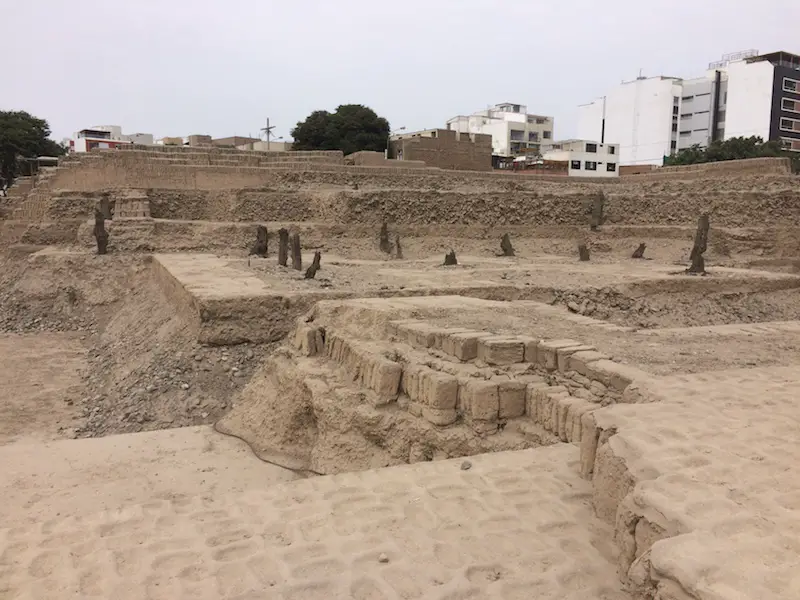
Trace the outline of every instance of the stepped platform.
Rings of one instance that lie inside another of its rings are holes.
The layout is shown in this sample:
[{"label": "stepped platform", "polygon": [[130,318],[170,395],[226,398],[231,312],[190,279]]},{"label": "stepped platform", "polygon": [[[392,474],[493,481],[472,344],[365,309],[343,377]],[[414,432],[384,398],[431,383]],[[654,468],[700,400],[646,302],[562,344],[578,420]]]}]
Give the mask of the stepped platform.
[{"label": "stepped platform", "polygon": [[[800,277],[788,274],[738,269],[717,268],[713,277],[701,278],[683,275],[675,266],[642,261],[600,264],[575,262],[566,277],[562,258],[541,256],[524,259],[509,259],[463,256],[456,267],[443,267],[438,259],[383,261],[348,259],[329,254],[323,256],[322,269],[314,280],[304,280],[303,272],[277,266],[274,258],[227,258],[206,254],[156,254],[153,261],[155,272],[165,292],[188,311],[201,342],[214,344],[279,340],[289,332],[296,317],[309,309],[319,300],[358,297],[395,297],[457,295],[494,300],[533,300],[550,304],[559,290],[602,289],[616,288],[643,296],[654,293],[684,292],[700,296],[711,293],[737,292],[764,293],[800,288]],[[557,314],[567,321],[582,323],[603,322],[591,317],[557,309]],[[303,264],[310,264],[312,256],[306,252]],[[550,307],[541,304],[540,310],[547,311]]]}]

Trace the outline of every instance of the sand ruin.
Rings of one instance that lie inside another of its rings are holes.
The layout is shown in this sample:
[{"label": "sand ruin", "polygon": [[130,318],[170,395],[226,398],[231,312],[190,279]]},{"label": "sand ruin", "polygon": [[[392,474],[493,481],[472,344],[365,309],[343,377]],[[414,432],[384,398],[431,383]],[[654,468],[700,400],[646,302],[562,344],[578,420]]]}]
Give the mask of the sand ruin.
[{"label": "sand ruin", "polygon": [[[543,176],[350,166],[336,153],[274,153],[140,148],[72,157],[11,189],[0,220],[0,458],[5,468],[0,526],[0,598],[419,598],[732,600],[800,597],[800,480],[796,476],[800,374],[800,181],[779,158],[680,168],[600,182]],[[697,243],[706,276],[688,274],[698,219],[707,214],[711,228]],[[95,210],[102,216],[105,254],[99,254]],[[458,264],[441,264],[453,250]]]}]

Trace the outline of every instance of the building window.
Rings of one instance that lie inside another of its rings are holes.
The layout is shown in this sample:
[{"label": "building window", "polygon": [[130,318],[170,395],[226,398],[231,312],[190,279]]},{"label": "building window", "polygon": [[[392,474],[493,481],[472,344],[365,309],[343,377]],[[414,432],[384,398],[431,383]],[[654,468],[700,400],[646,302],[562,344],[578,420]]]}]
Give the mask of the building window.
[{"label": "building window", "polygon": [[597,162],[591,161],[585,161],[585,170],[592,171],[596,171],[597,169]]},{"label": "building window", "polygon": [[800,93],[800,81],[795,80],[788,78],[783,78],[783,91],[786,91],[796,93]]},{"label": "building window", "polygon": [[523,140],[524,134],[524,132],[520,130],[511,130],[510,133],[510,139],[514,141],[519,141]]},{"label": "building window", "polygon": [[674,152],[677,148],[677,141],[673,140],[672,142],[671,140],[671,151]]},{"label": "building window", "polygon": [[684,96],[680,99],[683,101],[688,101],[693,99],[695,97],[690,95],[691,96]]},{"label": "building window", "polygon": [[593,143],[586,143],[585,147],[585,151],[588,153],[597,153],[597,144]]},{"label": "building window", "polygon": [[434,131],[430,133],[432,138],[436,138],[437,137],[437,133],[438,132]]},{"label": "building window", "polygon": [[692,113],[684,113],[682,114],[681,115],[681,119],[685,119],[690,118],[692,117]]},{"label": "building window", "polygon": [[542,134],[544,139],[551,139],[552,135],[552,132],[550,131],[543,131]]},{"label": "building window", "polygon": [[800,139],[781,138],[783,145],[784,149],[794,151],[800,152]]},{"label": "building window", "polygon": [[800,101],[787,98],[783,98],[782,101],[781,108],[783,111],[800,113]]},{"label": "building window", "polygon": [[682,136],[686,136],[691,135],[691,130],[684,130],[686,131],[681,131],[680,134]]},{"label": "building window", "polygon": [[673,115],[678,115],[679,113],[679,106],[674,106],[673,109]]},{"label": "building window", "polygon": [[537,142],[539,141],[539,136],[538,132],[529,132],[528,135],[528,141]]},{"label": "building window", "polygon": [[536,124],[540,124],[540,125],[545,123],[545,119],[543,118],[536,118]]},{"label": "building window", "polygon": [[681,97],[675,96],[673,98],[673,103],[674,105],[678,105]]},{"label": "building window", "polygon": [[581,161],[579,160],[572,160],[571,163],[571,169],[574,170],[580,170],[581,168]]},{"label": "building window", "polygon": [[785,131],[789,131],[800,132],[800,120],[782,117],[780,120],[780,130]]},{"label": "building window", "polygon": [[677,132],[678,130],[678,125],[675,123],[673,123],[672,128],[672,132]]},{"label": "building window", "polygon": [[607,172],[615,172],[616,170],[616,163],[609,162],[606,166],[607,168]]}]

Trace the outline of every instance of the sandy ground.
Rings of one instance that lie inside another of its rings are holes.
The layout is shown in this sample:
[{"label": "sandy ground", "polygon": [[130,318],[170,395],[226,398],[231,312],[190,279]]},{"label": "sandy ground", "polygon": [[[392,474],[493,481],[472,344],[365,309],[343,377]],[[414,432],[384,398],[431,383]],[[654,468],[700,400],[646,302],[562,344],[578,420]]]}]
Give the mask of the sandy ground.
[{"label": "sandy ground", "polygon": [[214,496],[237,493],[295,479],[293,472],[261,462],[242,441],[214,432],[208,425],[89,439],[63,440],[39,443],[33,441],[17,442],[0,447],[0,462],[3,466],[3,476],[0,480],[0,523],[17,524],[40,522],[59,517],[85,515],[104,510],[116,510],[128,505],[157,500],[176,500],[201,494]]},{"label": "sandy ground", "polygon": [[20,526],[0,533],[5,590],[9,597],[36,600],[95,597],[120,599],[278,599],[317,600],[342,598],[379,599],[423,598],[447,600],[487,598],[502,600],[537,598],[625,600],[610,560],[610,529],[592,517],[590,484],[576,474],[577,447],[565,445],[557,448],[477,456],[466,471],[459,459],[306,480],[245,493],[199,493],[185,500],[155,499],[119,510],[78,517],[64,515],[37,526]]},{"label": "sandy ground", "polygon": [[79,421],[79,411],[74,405],[80,397],[83,386],[79,371],[87,366],[85,350],[78,335],[69,333],[46,333],[33,335],[0,335],[0,446],[19,439],[34,440],[50,440],[62,437],[64,430],[74,426]]}]

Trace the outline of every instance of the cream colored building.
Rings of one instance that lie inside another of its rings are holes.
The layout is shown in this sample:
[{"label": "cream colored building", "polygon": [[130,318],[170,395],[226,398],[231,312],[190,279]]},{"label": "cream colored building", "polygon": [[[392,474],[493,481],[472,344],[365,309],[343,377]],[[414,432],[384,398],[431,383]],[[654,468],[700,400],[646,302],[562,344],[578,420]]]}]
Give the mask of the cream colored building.
[{"label": "cream colored building", "polygon": [[492,136],[492,152],[493,156],[510,157],[539,154],[542,145],[553,141],[554,121],[553,117],[527,113],[527,106],[513,103],[504,103],[485,110],[476,112],[470,115],[460,115],[447,120],[447,128],[461,133],[488,134]]},{"label": "cream colored building", "polygon": [[583,140],[567,140],[555,142],[542,147],[542,160],[563,161],[568,162],[568,175],[572,177],[591,177],[610,178],[619,176],[619,144],[602,144],[598,142]]}]

